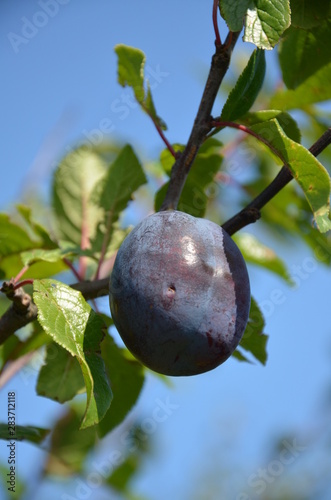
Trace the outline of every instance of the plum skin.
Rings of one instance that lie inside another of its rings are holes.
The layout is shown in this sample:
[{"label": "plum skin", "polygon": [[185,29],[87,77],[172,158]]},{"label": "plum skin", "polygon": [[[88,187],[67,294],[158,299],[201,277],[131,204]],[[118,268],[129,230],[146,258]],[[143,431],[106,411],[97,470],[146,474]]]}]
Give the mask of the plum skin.
[{"label": "plum skin", "polygon": [[113,321],[124,343],[134,356],[150,369],[166,375],[177,376],[195,375],[214,369],[229,358],[240,342],[248,320],[250,304],[250,285],[246,265],[239,249],[229,235],[218,225],[206,219],[197,218],[179,211],[162,211],[149,216],[136,226],[123,242],[116,257],[110,280],[110,305]]}]

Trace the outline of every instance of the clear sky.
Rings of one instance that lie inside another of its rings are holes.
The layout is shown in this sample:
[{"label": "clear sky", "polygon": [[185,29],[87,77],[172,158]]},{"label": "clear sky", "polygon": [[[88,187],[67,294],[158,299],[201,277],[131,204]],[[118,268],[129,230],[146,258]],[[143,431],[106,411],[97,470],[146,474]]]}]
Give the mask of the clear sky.
[{"label": "clear sky", "polygon": [[[135,46],[146,52],[147,66],[157,110],[169,127],[167,137],[172,142],[186,142],[200,100],[203,83],[213,51],[214,38],[211,21],[211,1],[202,0],[157,2],[150,1],[62,0],[0,0],[0,59],[2,68],[0,102],[2,121],[0,141],[1,158],[0,209],[5,210],[19,199],[23,190],[31,183],[47,192],[54,161],[75,144],[103,129],[106,137],[132,143],[142,160],[153,160],[164,147],[147,116],[134,106],[129,90],[120,88],[116,80],[116,59],[113,49],[117,42]],[[322,467],[331,466],[331,459],[325,458],[331,430],[330,407],[325,404],[331,381],[330,271],[314,260],[308,249],[272,242],[274,247],[287,262],[291,273],[297,278],[297,288],[290,288],[278,278],[256,268],[249,268],[253,296],[261,305],[266,317],[266,333],[270,335],[268,347],[269,359],[266,367],[229,360],[216,370],[196,377],[173,379],[173,388],[167,387],[155,377],[150,376],[133,414],[144,419],[150,418],[156,405],[169,398],[174,407],[168,419],[158,425],[153,433],[157,451],[136,484],[137,491],[150,499],[164,500],[169,498],[246,500],[255,498],[257,487],[249,483],[249,478],[263,467],[271,467],[265,490],[266,494],[289,477],[295,477],[295,486],[304,486],[314,499],[330,498],[331,489],[323,496],[318,491],[325,479]],[[7,390],[16,390],[18,397],[18,423],[45,426],[59,414],[61,406],[35,395],[35,370],[32,366],[9,382]],[[38,463],[42,462],[44,454],[32,446],[19,443],[19,474],[33,483],[38,481]],[[296,451],[295,460],[279,469],[280,453],[274,450],[275,441],[287,437],[290,444],[295,438],[303,449]],[[48,489],[33,492],[35,500],[59,498],[66,488],[52,486],[54,494]],[[239,42],[235,56],[233,73],[242,59],[254,49],[248,44],[242,56],[243,44]],[[269,78],[277,76],[273,54],[267,54]],[[281,290],[284,300],[277,304],[272,299],[275,288]],[[108,440],[101,447],[98,461],[112,444]],[[0,442],[0,459],[6,459],[4,444]],[[1,403],[0,420],[5,421],[4,407]],[[101,492],[94,492],[93,498],[103,499]],[[5,388],[0,396],[5,401]],[[249,497],[240,496],[245,490]]]}]

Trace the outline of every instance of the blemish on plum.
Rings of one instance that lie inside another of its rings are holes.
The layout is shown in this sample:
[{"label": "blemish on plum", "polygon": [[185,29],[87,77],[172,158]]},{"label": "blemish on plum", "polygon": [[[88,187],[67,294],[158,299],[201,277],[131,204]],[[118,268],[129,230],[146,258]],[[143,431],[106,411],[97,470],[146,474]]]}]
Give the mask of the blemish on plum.
[{"label": "blemish on plum", "polygon": [[170,298],[173,298],[176,293],[176,289],[175,285],[171,284],[168,288],[166,292],[166,296]]}]

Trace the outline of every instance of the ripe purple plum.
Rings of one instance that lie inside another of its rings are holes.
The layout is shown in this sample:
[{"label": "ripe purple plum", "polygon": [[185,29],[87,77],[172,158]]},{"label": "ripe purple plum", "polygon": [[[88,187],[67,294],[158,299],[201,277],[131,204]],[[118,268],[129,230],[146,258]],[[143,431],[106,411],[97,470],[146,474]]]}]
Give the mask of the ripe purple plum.
[{"label": "ripe purple plum", "polygon": [[193,375],[212,370],[229,358],[240,342],[247,323],[250,306],[250,287],[246,264],[239,249],[231,238],[220,226],[206,219],[197,218],[179,211],[162,211],[146,217],[126,238],[118,251],[110,281],[110,305],[113,321],[123,341],[131,353],[150,369],[166,375],[177,376]]}]

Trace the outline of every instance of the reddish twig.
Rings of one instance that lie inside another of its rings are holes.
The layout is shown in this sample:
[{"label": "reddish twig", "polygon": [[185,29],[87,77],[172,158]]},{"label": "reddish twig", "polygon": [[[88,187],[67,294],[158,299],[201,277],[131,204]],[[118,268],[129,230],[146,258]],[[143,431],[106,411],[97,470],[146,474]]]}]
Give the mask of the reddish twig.
[{"label": "reddish twig", "polygon": [[214,0],[213,3],[213,10],[212,15],[213,23],[215,34],[215,46],[221,46],[222,44],[218,26],[218,19],[217,21],[218,15],[218,8],[219,0]]},{"label": "reddish twig", "polygon": [[282,156],[276,148],[268,141],[263,137],[258,134],[244,125],[243,125],[233,122],[223,121],[225,122],[212,120],[212,126],[217,127],[215,128],[221,129],[227,127],[234,128],[238,130],[242,131],[254,137],[258,140],[266,145],[282,162],[286,164],[286,162]]},{"label": "reddish twig", "polygon": [[28,285],[33,285],[33,279],[25,279],[27,280],[23,280],[17,283],[14,283],[13,286],[13,290],[17,290],[22,287]]},{"label": "reddish twig", "polygon": [[140,102],[140,104],[144,110],[148,115],[151,119],[159,135],[169,151],[175,159],[179,156],[177,154],[168,140],[165,135],[157,120],[149,111],[146,107],[143,102]]},{"label": "reddish twig", "polygon": [[29,268],[29,266],[24,266],[21,270],[17,275],[14,279],[13,277],[13,283],[16,284],[21,278]]},{"label": "reddish twig", "polygon": [[66,258],[63,258],[63,262],[68,266],[74,275],[77,279],[78,281],[82,281],[83,278],[81,277],[80,273],[76,270],[74,266],[70,260]]}]

